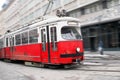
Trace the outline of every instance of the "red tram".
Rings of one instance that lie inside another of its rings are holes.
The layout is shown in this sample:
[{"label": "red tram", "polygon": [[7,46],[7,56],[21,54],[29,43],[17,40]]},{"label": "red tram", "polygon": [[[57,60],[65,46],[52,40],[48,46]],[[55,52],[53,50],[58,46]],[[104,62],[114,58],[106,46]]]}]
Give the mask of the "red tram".
[{"label": "red tram", "polygon": [[21,60],[27,62],[37,63],[47,65],[70,65],[76,63],[82,62],[84,58],[83,41],[81,36],[80,25],[79,20],[74,18],[68,17],[57,17],[55,18],[47,19],[33,24],[23,28],[19,29],[15,31],[10,32],[0,37],[0,59],[17,60]]}]

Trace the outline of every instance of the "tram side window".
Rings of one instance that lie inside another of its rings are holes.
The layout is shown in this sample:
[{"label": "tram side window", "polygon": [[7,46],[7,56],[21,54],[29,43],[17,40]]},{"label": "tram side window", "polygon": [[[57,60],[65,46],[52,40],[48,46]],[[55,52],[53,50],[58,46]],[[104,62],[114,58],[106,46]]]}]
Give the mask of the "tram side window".
[{"label": "tram side window", "polygon": [[12,37],[12,44],[14,47],[14,37]]},{"label": "tram side window", "polygon": [[16,44],[17,45],[21,44],[21,39],[20,34],[19,34],[15,36]]},{"label": "tram side window", "polygon": [[37,29],[35,29],[30,31],[29,32],[29,43],[37,43],[38,41],[38,33]]},{"label": "tram side window", "polygon": [[57,27],[53,27],[49,30],[51,31],[51,36],[52,48],[53,50],[57,50],[57,37],[56,33],[57,35],[56,28]]},{"label": "tram side window", "polygon": [[4,40],[0,39],[0,48],[4,47],[3,46],[3,41]]},{"label": "tram side window", "polygon": [[22,44],[27,44],[28,42],[28,32],[24,32],[23,34],[22,32]]},{"label": "tram side window", "polygon": [[8,47],[8,38],[6,38],[6,47]]},{"label": "tram side window", "polygon": [[42,29],[41,32],[41,36],[42,46],[42,50],[45,51],[46,49],[46,36],[45,29]]}]

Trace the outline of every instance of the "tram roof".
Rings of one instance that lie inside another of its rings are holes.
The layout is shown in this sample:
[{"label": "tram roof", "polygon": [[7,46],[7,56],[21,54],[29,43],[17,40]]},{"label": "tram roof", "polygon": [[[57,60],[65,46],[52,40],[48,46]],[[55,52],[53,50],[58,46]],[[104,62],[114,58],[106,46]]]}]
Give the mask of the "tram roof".
[{"label": "tram roof", "polygon": [[73,21],[80,22],[79,19],[71,17],[54,17],[56,16],[49,18],[48,17],[44,17],[44,20],[36,22],[37,23],[33,23],[30,25],[25,27],[21,27],[21,28],[11,32],[8,34],[4,34],[7,35],[13,34],[20,31],[24,29],[30,28],[34,28],[39,26],[40,25],[46,25],[50,23],[62,21]]},{"label": "tram roof", "polygon": [[36,25],[42,25],[51,23],[55,22],[64,21],[73,21],[80,22],[80,20],[76,18],[70,17],[51,17],[53,18],[51,18],[46,19],[45,17],[45,20],[35,23],[29,26],[30,27],[32,27]]}]

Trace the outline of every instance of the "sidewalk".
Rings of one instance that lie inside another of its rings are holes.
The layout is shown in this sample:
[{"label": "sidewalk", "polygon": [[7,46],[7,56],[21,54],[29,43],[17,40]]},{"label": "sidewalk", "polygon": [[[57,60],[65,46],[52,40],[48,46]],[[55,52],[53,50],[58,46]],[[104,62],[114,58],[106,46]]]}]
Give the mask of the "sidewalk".
[{"label": "sidewalk", "polygon": [[[115,55],[113,56],[117,55],[115,56],[120,56],[120,51],[104,51],[104,55]],[[91,54],[102,55],[97,51],[93,52],[91,51],[84,51],[85,54]]]},{"label": "sidewalk", "polygon": [[100,58],[109,58],[116,59],[120,59],[120,51],[104,51],[104,55],[101,55],[98,51],[94,52],[89,51],[85,51],[84,53],[85,57],[89,58],[87,57],[91,58],[89,57]]},{"label": "sidewalk", "polygon": [[[118,66],[119,63],[118,62],[120,61],[120,51],[104,51],[104,55],[101,55],[97,50],[96,52],[86,51],[84,53],[85,60],[84,60],[84,65],[92,65],[93,66],[97,65],[97,66],[99,65],[99,66],[102,66],[102,65],[107,64],[107,65],[112,65],[112,66],[115,65]],[[116,61],[117,61],[117,62]],[[120,65],[119,66],[120,66]]]}]

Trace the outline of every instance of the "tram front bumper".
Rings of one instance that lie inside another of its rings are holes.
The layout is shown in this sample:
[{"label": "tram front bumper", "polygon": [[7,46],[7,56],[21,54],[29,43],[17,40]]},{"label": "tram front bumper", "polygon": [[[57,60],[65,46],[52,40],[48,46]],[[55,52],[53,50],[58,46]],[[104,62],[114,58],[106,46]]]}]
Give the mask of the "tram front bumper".
[{"label": "tram front bumper", "polygon": [[70,58],[71,56],[71,58],[75,57],[79,57],[84,55],[84,53],[74,53],[72,54],[61,54],[60,57],[63,58]]},{"label": "tram front bumper", "polygon": [[68,64],[79,63],[82,61],[83,61],[84,55],[84,53],[75,53],[73,54],[61,54],[60,57],[60,62],[64,64]]}]

